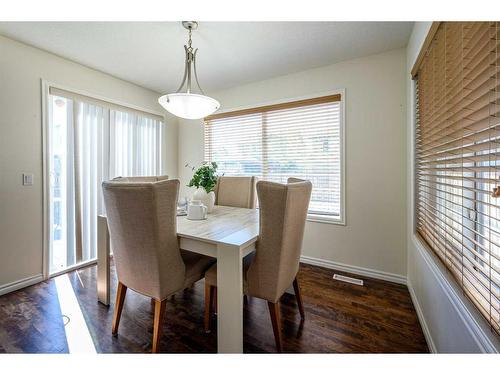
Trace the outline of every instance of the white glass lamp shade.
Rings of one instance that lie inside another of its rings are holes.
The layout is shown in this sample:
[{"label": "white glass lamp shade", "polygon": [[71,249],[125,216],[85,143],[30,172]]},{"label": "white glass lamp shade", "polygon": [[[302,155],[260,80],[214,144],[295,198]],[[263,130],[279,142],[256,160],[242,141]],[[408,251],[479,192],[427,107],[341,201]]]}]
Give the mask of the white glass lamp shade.
[{"label": "white glass lamp shade", "polygon": [[207,96],[197,94],[183,93],[174,93],[161,96],[158,100],[159,104],[163,106],[167,111],[178,117],[189,119],[201,119],[213,113],[219,109],[220,105],[218,101]]}]

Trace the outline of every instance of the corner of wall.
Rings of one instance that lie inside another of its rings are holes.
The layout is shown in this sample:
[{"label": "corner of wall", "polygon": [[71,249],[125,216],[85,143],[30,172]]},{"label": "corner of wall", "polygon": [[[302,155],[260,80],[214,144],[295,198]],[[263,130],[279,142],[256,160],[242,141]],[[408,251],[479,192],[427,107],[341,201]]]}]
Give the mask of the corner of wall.
[{"label": "corner of wall", "polygon": [[171,178],[178,178],[179,174],[178,164],[179,150],[178,143],[179,145],[179,127],[178,122],[178,118],[166,112],[164,113],[166,129],[164,137],[165,151],[166,151],[163,159],[165,167],[164,173],[168,175],[170,179]]}]

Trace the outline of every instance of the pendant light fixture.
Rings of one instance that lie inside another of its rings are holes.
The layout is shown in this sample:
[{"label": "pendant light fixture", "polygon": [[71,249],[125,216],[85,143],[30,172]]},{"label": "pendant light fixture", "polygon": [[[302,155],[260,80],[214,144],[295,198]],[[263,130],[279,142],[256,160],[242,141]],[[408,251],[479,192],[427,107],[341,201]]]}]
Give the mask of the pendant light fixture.
[{"label": "pendant light fixture", "polygon": [[[220,106],[219,102],[211,97],[205,96],[199,84],[196,69],[196,54],[199,49],[193,49],[192,44],[192,30],[197,29],[198,23],[194,21],[182,21],[183,27],[187,29],[189,33],[188,46],[184,45],[185,53],[185,67],[184,76],[181,85],[175,93],[167,94],[160,97],[158,101],[167,111],[178,117],[188,119],[201,119],[215,112]],[[197,92],[193,92],[192,87],[192,81],[193,77],[196,84]]]}]

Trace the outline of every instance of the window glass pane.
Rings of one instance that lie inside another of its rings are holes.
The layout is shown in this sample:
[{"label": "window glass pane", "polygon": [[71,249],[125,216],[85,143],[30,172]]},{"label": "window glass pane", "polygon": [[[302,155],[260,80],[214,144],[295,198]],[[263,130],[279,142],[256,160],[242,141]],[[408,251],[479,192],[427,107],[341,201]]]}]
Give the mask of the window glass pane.
[{"label": "window glass pane", "polygon": [[253,114],[235,118],[221,119],[211,124],[210,129],[205,138],[206,152],[207,160],[217,162],[221,172],[227,175],[234,176],[257,176],[262,178],[262,114]]},{"label": "window glass pane", "polygon": [[68,118],[71,113],[71,109],[72,101],[61,97],[53,96],[49,96],[49,104],[49,170],[50,192],[50,218],[49,222],[50,242],[50,272],[55,272],[65,268],[68,262],[67,249],[73,244],[68,238],[68,218],[67,191],[68,177],[67,170],[68,156],[67,152],[68,136]]},{"label": "window glass pane", "polygon": [[341,202],[341,136],[341,102],[330,102],[276,110],[267,110],[263,112],[210,120],[205,124],[205,160],[218,162],[220,171],[227,175],[236,176],[256,176],[262,179],[286,184],[288,177],[293,177],[310,180],[313,186],[309,212],[323,215],[340,216]]},{"label": "window glass pane", "polygon": [[269,112],[265,116],[266,139],[267,161],[265,179],[286,184],[288,176],[309,180],[314,184],[309,208],[309,212],[336,215],[340,215],[340,103],[336,102],[294,109]]}]

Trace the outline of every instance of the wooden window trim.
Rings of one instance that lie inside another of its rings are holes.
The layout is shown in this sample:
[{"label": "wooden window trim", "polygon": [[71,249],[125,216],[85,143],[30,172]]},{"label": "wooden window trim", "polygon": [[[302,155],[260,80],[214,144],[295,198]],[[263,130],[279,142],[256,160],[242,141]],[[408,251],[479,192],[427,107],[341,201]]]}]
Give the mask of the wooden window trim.
[{"label": "wooden window trim", "polygon": [[219,113],[209,116],[204,119],[206,122],[212,120],[216,119],[227,118],[252,114],[261,113],[285,109],[296,108],[300,107],[333,102],[337,102],[341,101],[341,94],[334,94],[315,98],[299,100],[290,102],[268,105],[245,109]]},{"label": "wooden window trim", "polygon": [[432,23],[430,28],[422,46],[413,67],[411,71],[411,75],[412,79],[416,78],[418,71],[429,48],[437,32],[439,27],[442,22],[436,21]]}]

